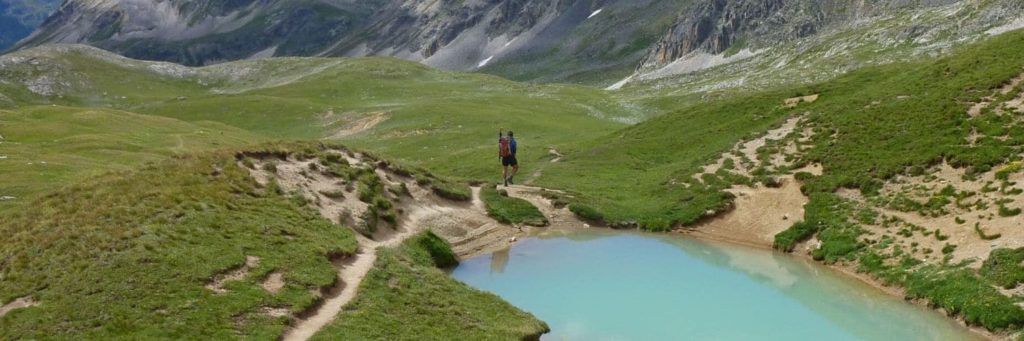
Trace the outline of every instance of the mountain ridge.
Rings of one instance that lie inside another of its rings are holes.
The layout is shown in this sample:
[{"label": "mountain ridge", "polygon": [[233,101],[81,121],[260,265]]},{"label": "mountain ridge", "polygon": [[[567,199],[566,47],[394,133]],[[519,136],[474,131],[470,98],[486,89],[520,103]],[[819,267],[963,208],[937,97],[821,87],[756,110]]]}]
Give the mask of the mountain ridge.
[{"label": "mountain ridge", "polygon": [[[52,43],[85,43],[137,59],[170,61],[187,65],[207,65],[233,60],[279,56],[392,56],[450,70],[484,72],[519,81],[588,83],[606,86],[631,75],[646,79],[687,74],[770,50],[805,40],[820,40],[876,24],[887,29],[876,35],[888,40],[909,41],[928,36],[943,43],[952,43],[1024,17],[1024,4],[1010,0],[978,1],[966,0],[887,0],[874,2],[750,0],[689,1],[563,0],[456,1],[393,0],[370,3],[340,0],[267,1],[241,0],[226,2],[166,0],[69,0],[34,33],[16,45],[18,49]],[[719,56],[720,62],[701,61],[690,67],[669,67],[682,61],[690,64],[693,57]],[[912,20],[901,25],[883,26],[885,20],[902,12]],[[957,9],[944,18],[926,14],[953,8]],[[859,60],[838,66],[842,69],[858,66]],[[823,44],[844,44],[848,37]],[[887,52],[899,46],[882,46]],[[788,54],[800,54],[799,46]]]}]

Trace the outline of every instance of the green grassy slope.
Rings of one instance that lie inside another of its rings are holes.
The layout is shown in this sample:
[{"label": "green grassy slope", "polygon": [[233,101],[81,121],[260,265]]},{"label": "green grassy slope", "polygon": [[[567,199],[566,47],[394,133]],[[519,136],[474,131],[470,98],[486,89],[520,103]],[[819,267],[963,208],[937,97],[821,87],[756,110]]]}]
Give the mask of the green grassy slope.
[{"label": "green grassy slope", "polygon": [[[732,196],[720,191],[725,184],[710,183],[706,186],[692,181],[690,176],[741,139],[754,133],[764,131],[795,111],[779,106],[785,95],[780,92],[768,92],[693,106],[678,112],[664,115],[595,140],[579,143],[564,151],[564,161],[550,165],[536,183],[544,186],[569,190],[576,193],[581,202],[602,212],[610,223],[632,221],[650,229],[663,229],[678,223],[689,224],[699,219],[706,210],[722,208]],[[683,183],[691,183],[692,187],[686,189]]]},{"label": "green grassy slope", "polygon": [[[817,190],[831,190],[841,186],[868,189],[912,166],[927,166],[947,158],[958,166],[972,166],[978,171],[984,171],[1014,155],[1024,135],[1004,118],[989,115],[983,120],[968,121],[966,115],[968,104],[990,94],[990,90],[1021,73],[1023,64],[1016,56],[1024,47],[1024,33],[1015,31],[962,50],[950,57],[917,63],[868,68],[819,85],[802,88],[767,91],[697,104],[677,112],[664,115],[595,140],[578,143],[563,151],[566,155],[563,162],[548,166],[536,183],[579,193],[582,202],[599,209],[612,221],[633,220],[689,224],[698,220],[705,210],[721,208],[730,198],[718,190],[724,187],[714,182],[704,187],[689,177],[742,139],[764,131],[787,117],[807,112],[816,132],[814,146],[800,163],[820,162],[826,171],[822,178],[814,181]],[[990,136],[1008,135],[1009,139],[986,138],[972,148],[964,142],[974,126],[984,130],[999,130]],[[810,93],[822,94],[819,101],[796,108],[783,107],[785,98]],[[728,179],[717,179],[728,185]]]},{"label": "green grassy slope", "polygon": [[[356,243],[352,233],[325,220],[315,212],[278,193],[259,188],[230,153],[217,153],[204,156],[183,156],[149,164],[136,171],[109,173],[50,194],[0,221],[0,234],[6,236],[0,246],[0,276],[0,298],[4,303],[27,295],[41,305],[15,311],[0,319],[0,339],[39,338],[105,339],[126,337],[135,338],[277,338],[288,320],[265,315],[263,309],[282,307],[296,313],[315,303],[310,290],[332,285],[337,277],[328,257],[355,252]],[[203,287],[216,276],[241,267],[249,255],[260,260],[241,280],[225,283],[223,295]],[[272,271],[282,272],[287,284],[277,295],[266,292],[258,285]]]},{"label": "green grassy slope", "polygon": [[33,197],[74,183],[82,179],[108,171],[129,169],[144,162],[161,160],[175,154],[199,150],[250,143],[260,140],[259,136],[239,129],[208,121],[190,123],[168,118],[143,115],[116,110],[71,107],[29,106],[10,110],[0,110],[0,132],[3,136],[0,146],[0,156],[6,156],[0,162],[0,170],[4,175],[0,185],[0,196],[13,196],[13,200],[0,202],[0,211],[20,203],[30,202]]},{"label": "green grassy slope", "polygon": [[[177,155],[127,171],[109,172],[53,192],[7,214],[0,224],[0,233],[7,236],[0,244],[0,303],[27,298],[39,305],[15,310],[0,318],[0,339],[277,339],[291,322],[289,315],[300,315],[318,303],[313,292],[334,285],[337,277],[330,260],[356,252],[357,246],[352,230],[331,223],[309,207],[307,202],[281,192],[277,186],[260,186],[251,176],[238,155],[230,150]],[[398,249],[382,251],[356,302],[350,306],[345,318],[320,334],[329,338],[441,338],[463,336],[467,338],[535,338],[548,329],[544,323],[490,294],[480,292],[452,279],[434,266],[451,266],[457,261],[445,241],[425,232]],[[243,149],[245,155],[321,152],[324,146],[318,143],[272,143]],[[272,275],[282,274],[283,288],[273,293],[261,286]],[[408,290],[393,291],[393,285],[402,285]],[[240,273],[231,280],[217,280],[236,273]]]},{"label": "green grassy slope", "polygon": [[[536,339],[549,329],[546,324],[506,303],[493,294],[481,292],[453,279],[436,267],[438,256],[452,253],[443,240],[428,232],[412,238],[399,247],[379,251],[377,265],[367,276],[360,288],[360,294],[335,321],[315,336],[314,340],[510,340]],[[426,244],[440,246],[427,249]]]},{"label": "green grassy slope", "polygon": [[[0,146],[0,169],[14,176],[0,180],[0,190],[25,198],[25,208],[0,222],[0,232],[11,237],[0,243],[0,301],[31,295],[45,305],[17,311],[1,319],[0,332],[12,338],[51,334],[99,338],[127,334],[149,337],[226,337],[230,332],[264,339],[278,334],[284,323],[254,312],[267,306],[299,309],[312,303],[305,290],[330,281],[326,253],[351,251],[351,238],[282,196],[256,188],[226,154],[203,157],[182,156],[132,172],[107,174],[34,200],[38,195],[108,170],[124,169],[180,153],[274,138],[326,139],[352,122],[380,113],[389,119],[367,132],[338,139],[388,158],[462,180],[496,180],[500,171],[495,153],[495,131],[516,129],[523,169],[518,180],[569,192],[574,210],[611,223],[660,230],[696,223],[710,211],[722,211],[733,198],[723,190],[733,184],[768,180],[779,173],[763,172],[750,179],[721,172],[698,183],[690,176],[741,140],[758,134],[795,115],[803,115],[815,133],[797,164],[821,163],[823,176],[800,175],[809,203],[805,220],[779,236],[776,242],[781,250],[814,236],[823,243],[813,256],[827,262],[848,261],[884,280],[905,287],[911,297],[922,298],[995,331],[1024,325],[1019,299],[1001,295],[993,286],[1007,277],[983,275],[960,264],[921,265],[917,260],[879,251],[864,243],[857,219],[862,212],[834,193],[838,188],[856,188],[869,198],[892,176],[947,161],[974,174],[1021,157],[1024,133],[1018,117],[987,112],[969,120],[966,109],[1024,70],[1024,31],[1000,35],[942,58],[864,69],[814,86],[762,91],[709,100],[667,99],[659,107],[686,106],[680,110],[631,126],[621,123],[648,115],[630,106],[628,96],[583,87],[518,84],[489,76],[446,73],[391,59],[290,59],[259,63],[241,62],[201,69],[191,76],[173,77],[110,64],[96,66],[102,75],[91,75],[87,64],[104,63],[84,53],[64,60],[62,75],[76,79],[61,97],[42,97],[0,82],[9,100],[0,122],[5,141]],[[399,301],[436,307],[444,304],[385,290],[393,281],[438,280],[437,287],[413,288],[424,294],[459,289],[440,280],[444,274],[427,271],[417,251],[408,248],[383,252],[381,266],[353,314],[370,323],[384,323],[382,312],[413,308],[388,306]],[[203,292],[204,279],[241,264],[246,255],[263,259],[250,277],[229,286],[230,292],[222,297]],[[276,268],[295,274],[298,284],[277,298],[254,288],[257,279]],[[381,336],[366,328],[334,326],[324,335]],[[784,98],[812,93],[821,95],[818,101],[786,109]],[[215,69],[254,68],[236,80]],[[467,291],[452,299],[478,304],[484,297]],[[565,155],[560,162],[550,163],[549,145]],[[985,135],[972,145],[965,142],[973,130]],[[39,70],[4,69],[24,76]],[[140,262],[153,270],[135,276]],[[74,322],[56,323],[62,313]],[[496,316],[499,310],[483,310],[483,315]],[[458,327],[439,324],[437,331]],[[158,315],[178,311],[171,319]]]},{"label": "green grassy slope", "polygon": [[[563,163],[548,167],[537,183],[576,192],[579,203],[594,208],[612,222],[635,221],[643,228],[658,230],[695,223],[709,210],[721,211],[732,198],[720,189],[760,178],[739,178],[723,172],[705,178],[704,185],[690,178],[701,165],[708,164],[745,135],[762,131],[792,115],[805,115],[815,134],[797,164],[820,163],[825,171],[822,176],[800,175],[804,193],[810,197],[805,220],[777,237],[775,245],[784,250],[813,236],[823,244],[811,254],[826,263],[845,261],[890,283],[906,288],[909,297],[929,300],[932,305],[962,316],[968,323],[994,330],[1018,330],[1024,323],[1024,311],[1017,304],[1022,298],[1001,294],[995,287],[999,279],[962,265],[945,262],[926,264],[905,253],[887,251],[881,243],[877,248],[866,242],[862,222],[872,220],[872,215],[833,192],[841,188],[857,189],[872,201],[886,180],[945,162],[966,169],[969,177],[1021,158],[1024,130],[1018,115],[985,110],[976,118],[968,118],[967,109],[1024,72],[1024,32],[1018,31],[995,37],[942,58],[863,69],[822,84],[786,90],[761,92],[714,101],[647,121],[592,142],[580,143],[566,153]],[[820,100],[791,109],[783,107],[783,99],[804,94],[820,94]],[[981,136],[974,144],[968,142],[973,130]],[[775,177],[781,172],[765,172],[758,177]],[[1012,97],[1021,92],[1019,87],[1009,92]],[[1024,271],[1019,265],[1009,271]]]},{"label": "green grassy slope", "polygon": [[[49,111],[92,111],[110,113],[88,125],[111,125],[94,129],[105,140],[131,141],[137,153],[168,154],[175,149],[191,149],[276,138],[318,139],[331,137],[357,120],[380,114],[388,119],[367,133],[342,138],[355,147],[371,147],[383,157],[406,160],[452,178],[469,179],[490,177],[496,132],[502,129],[523,129],[521,136],[531,142],[523,147],[524,157],[540,158],[548,154],[545,148],[604,135],[624,126],[623,121],[635,120],[650,114],[611,98],[603,91],[579,86],[521,84],[486,75],[443,72],[414,63],[388,58],[288,58],[228,63],[202,68],[193,68],[128,60],[89,48],[58,46],[18,52],[11,56],[36,58],[36,63],[14,63],[0,70],[0,88],[8,101],[0,100],[0,107],[7,107],[12,118],[4,118],[9,142],[9,155],[42,152],[47,145],[37,145],[31,152],[27,145],[16,145],[17,139],[56,140],[79,134],[66,129],[54,132],[47,126],[65,124],[70,118]],[[153,158],[93,155],[81,152],[72,173],[92,174],[95,169],[102,170]],[[31,180],[21,179],[0,185],[18,197],[49,190],[72,178],[47,175]],[[73,140],[59,144],[67,150],[99,149],[92,146],[76,149]],[[45,96],[29,91],[30,86],[38,92],[51,93]],[[43,109],[56,103],[61,109]],[[184,140],[187,146],[176,148],[180,140]]]}]

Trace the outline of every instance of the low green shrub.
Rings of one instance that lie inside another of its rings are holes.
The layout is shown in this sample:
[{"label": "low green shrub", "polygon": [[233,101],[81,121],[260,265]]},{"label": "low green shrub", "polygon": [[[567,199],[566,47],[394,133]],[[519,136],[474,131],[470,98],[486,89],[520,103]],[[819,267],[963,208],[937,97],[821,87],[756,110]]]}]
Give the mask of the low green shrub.
[{"label": "low green shrub", "polygon": [[980,226],[980,222],[976,222],[974,229],[981,239],[988,241],[993,240],[999,239],[1001,236],[1001,234],[997,234],[991,235],[986,234]]},{"label": "low green shrub", "polygon": [[546,226],[548,222],[547,218],[541,213],[539,209],[529,202],[525,200],[501,195],[495,187],[487,185],[481,189],[481,198],[489,215],[500,222],[506,224],[525,224],[535,226]]},{"label": "low green shrub", "polygon": [[670,220],[663,217],[651,217],[641,220],[639,223],[641,229],[653,232],[668,232],[673,228],[673,224]]},{"label": "low green shrub", "polygon": [[944,268],[936,266],[928,266],[919,270],[908,273],[904,285],[908,297],[916,299],[927,299],[932,306],[942,308],[951,315],[961,315],[968,324],[984,326],[990,330],[1001,330],[1015,326],[1024,326],[1024,310],[1015,303],[1014,299],[1003,295],[986,281],[974,274],[971,270],[962,268]]},{"label": "low green shrub", "polygon": [[435,234],[431,231],[427,230],[414,237],[411,242],[427,252],[430,256],[435,266],[441,268],[446,268],[455,266],[459,263],[451,247],[446,241]]},{"label": "low green shrub", "polygon": [[262,168],[263,170],[272,173],[276,173],[277,171],[277,165],[274,161],[269,161],[263,164]]},{"label": "low green shrub", "polygon": [[945,244],[941,251],[942,251],[943,254],[950,254],[955,251],[955,250],[957,246],[955,245],[949,244]]},{"label": "low green shrub", "polygon": [[1021,214],[1022,210],[1021,208],[1009,208],[1004,205],[1000,205],[999,208],[998,213],[1000,217],[1012,217]]},{"label": "low green shrub", "polygon": [[433,181],[430,186],[434,193],[443,198],[456,201],[470,201],[472,198],[472,193],[470,187],[465,184],[460,184],[443,181]]},{"label": "low green shrub", "polygon": [[324,190],[319,192],[321,193],[321,194],[329,198],[334,199],[343,199],[344,197],[344,191],[338,190]]},{"label": "low green shrub", "polygon": [[1024,282],[1024,266],[1021,266],[1021,262],[1024,261],[1024,248],[1010,249],[1001,248],[993,250],[990,254],[989,258],[985,260],[979,272],[994,283],[1007,289],[1012,289]]},{"label": "low green shrub", "polygon": [[602,223],[604,220],[604,215],[599,211],[589,206],[577,203],[573,203],[568,205],[569,210],[581,219],[595,223]]},{"label": "low green shrub", "polygon": [[813,225],[805,221],[800,221],[793,225],[789,228],[775,235],[773,245],[774,248],[781,251],[791,252],[797,244],[809,239],[817,232],[817,228]]}]

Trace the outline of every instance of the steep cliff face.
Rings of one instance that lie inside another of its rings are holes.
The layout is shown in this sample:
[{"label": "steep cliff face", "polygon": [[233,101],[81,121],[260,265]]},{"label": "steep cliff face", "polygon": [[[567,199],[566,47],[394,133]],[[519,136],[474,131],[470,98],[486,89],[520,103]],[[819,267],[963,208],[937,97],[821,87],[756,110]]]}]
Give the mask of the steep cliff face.
[{"label": "steep cliff face", "polygon": [[652,47],[632,75],[612,85],[613,89],[639,83],[666,93],[678,94],[761,89],[798,84],[822,82],[860,67],[940,56],[952,52],[955,48],[997,34],[1024,27],[1024,2],[1017,0],[859,0],[850,2],[835,0],[712,0],[687,8]]},{"label": "steep cliff face", "polygon": [[[923,11],[955,5],[978,10],[953,13],[949,16],[950,24],[975,26],[975,31],[987,22],[995,23],[1014,15],[1020,8],[1020,2],[1012,0],[976,1],[949,0],[710,0],[698,3],[682,11],[675,23],[652,48],[639,68],[642,69],[665,65],[694,52],[717,54],[725,52],[731,48],[766,48],[781,43],[794,41],[831,30],[841,30],[903,11]],[[885,33],[900,38],[915,38],[943,25],[937,23],[921,21],[921,25],[914,25],[908,29]]]}]

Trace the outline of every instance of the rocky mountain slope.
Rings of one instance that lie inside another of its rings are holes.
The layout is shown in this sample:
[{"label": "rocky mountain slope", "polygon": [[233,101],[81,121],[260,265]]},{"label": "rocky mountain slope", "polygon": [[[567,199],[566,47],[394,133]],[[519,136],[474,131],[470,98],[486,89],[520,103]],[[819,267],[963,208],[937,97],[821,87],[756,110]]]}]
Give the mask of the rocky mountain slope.
[{"label": "rocky mountain slope", "polygon": [[[395,0],[368,2],[341,0],[235,0],[226,2],[170,0],[68,0],[35,34],[19,43],[19,48],[55,43],[85,43],[135,58],[203,65],[230,60],[275,56],[393,56],[451,70],[480,71],[518,80],[539,81],[572,81],[607,85],[637,72],[633,79],[652,79],[694,72],[727,63],[784,50],[789,60],[776,59],[757,68],[787,65],[805,51],[833,47],[839,49],[800,63],[817,65],[846,50],[851,42],[872,51],[872,56],[902,50],[908,46],[933,51],[1008,24],[1020,24],[1024,7],[1018,0],[928,0],[841,1],[829,0],[725,0],[703,1],[679,0],[495,0],[459,1]],[[855,68],[872,58],[846,58],[828,67],[843,71]],[[902,54],[877,60],[902,59],[909,55]]]},{"label": "rocky mountain slope", "polygon": [[0,51],[3,51],[31,33],[60,5],[60,0],[0,0]]},{"label": "rocky mountain slope", "polygon": [[900,0],[866,1],[774,1],[716,0],[701,3],[684,11],[675,23],[650,50],[629,82],[645,81],[691,93],[742,87],[753,89],[787,84],[819,82],[863,66],[914,60],[924,56],[937,56],[949,53],[952,47],[1024,26],[1024,3],[1017,1],[968,1],[946,0],[912,1]]},{"label": "rocky mountain slope", "polygon": [[117,1],[113,0],[68,0],[32,37],[20,43],[19,48],[51,43],[86,43],[135,58],[171,61],[191,65],[203,65],[228,60],[270,56],[357,56],[374,55],[393,56],[447,69],[474,70],[500,60],[551,54],[550,58],[587,59],[591,56],[612,55],[574,68],[577,72],[596,67],[621,66],[624,71],[635,65],[645,52],[645,44],[635,45],[635,41],[653,41],[661,31],[650,29],[652,21],[666,29],[677,9],[689,1],[630,1],[620,0],[600,1],[578,0],[454,1],[398,0],[369,2],[332,0],[288,1],[279,0],[263,1],[244,0],[225,2],[166,0]]}]

